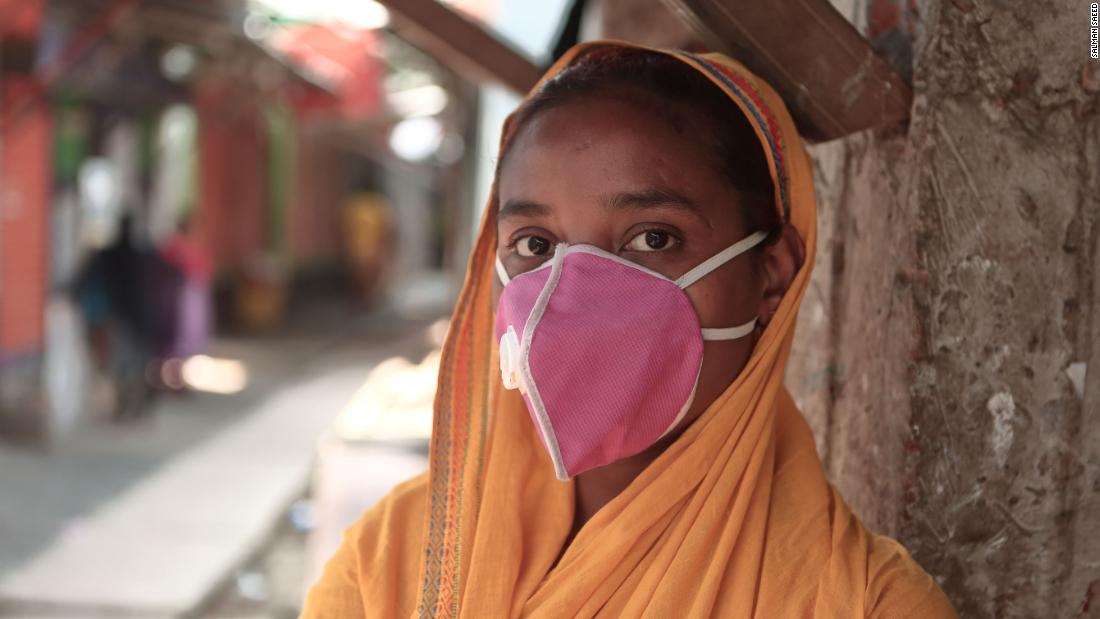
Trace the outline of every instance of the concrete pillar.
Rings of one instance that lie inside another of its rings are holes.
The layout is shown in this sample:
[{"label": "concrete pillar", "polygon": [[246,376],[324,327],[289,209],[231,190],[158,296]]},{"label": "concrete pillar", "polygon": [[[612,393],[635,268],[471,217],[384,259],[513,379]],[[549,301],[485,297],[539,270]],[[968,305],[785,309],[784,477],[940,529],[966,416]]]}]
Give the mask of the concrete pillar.
[{"label": "concrete pillar", "polygon": [[939,581],[965,617],[1100,617],[1100,545],[1092,529],[1100,517],[1100,215],[1100,64],[1087,58],[1087,6],[1023,5],[1004,11],[979,2],[922,2],[915,38],[890,36],[889,28],[902,29],[914,8],[901,0],[880,0],[867,7],[878,40],[897,45],[911,39],[916,99],[909,131],[866,134],[812,149],[817,163],[821,233],[817,273],[802,313],[788,383],[814,425],[829,475],[868,525],[898,537]]}]

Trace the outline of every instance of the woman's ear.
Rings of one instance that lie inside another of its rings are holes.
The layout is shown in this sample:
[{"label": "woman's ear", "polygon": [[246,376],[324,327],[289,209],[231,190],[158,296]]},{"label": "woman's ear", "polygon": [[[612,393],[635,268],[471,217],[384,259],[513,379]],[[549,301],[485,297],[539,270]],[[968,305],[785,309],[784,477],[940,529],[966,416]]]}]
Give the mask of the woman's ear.
[{"label": "woman's ear", "polygon": [[763,293],[758,314],[760,325],[767,326],[774,315],[782,299],[805,260],[805,246],[797,230],[789,224],[785,224],[781,229],[761,250],[761,276],[763,287]]}]

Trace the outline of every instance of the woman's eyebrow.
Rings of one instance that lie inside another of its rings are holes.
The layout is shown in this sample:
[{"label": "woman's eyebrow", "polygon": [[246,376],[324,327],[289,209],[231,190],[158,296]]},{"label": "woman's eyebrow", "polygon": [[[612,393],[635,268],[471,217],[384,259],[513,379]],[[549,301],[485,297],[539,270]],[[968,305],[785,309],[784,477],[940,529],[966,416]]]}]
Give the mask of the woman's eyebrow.
[{"label": "woman's eyebrow", "polygon": [[609,206],[614,209],[642,209],[654,207],[665,207],[682,208],[693,211],[698,211],[698,205],[692,200],[668,188],[655,187],[633,192],[622,192],[615,194],[609,202]]},{"label": "woman's eyebrow", "polygon": [[547,206],[537,202],[519,199],[512,199],[507,201],[500,210],[498,215],[499,219],[503,219],[515,216],[526,216],[531,217],[548,216],[552,210]]}]

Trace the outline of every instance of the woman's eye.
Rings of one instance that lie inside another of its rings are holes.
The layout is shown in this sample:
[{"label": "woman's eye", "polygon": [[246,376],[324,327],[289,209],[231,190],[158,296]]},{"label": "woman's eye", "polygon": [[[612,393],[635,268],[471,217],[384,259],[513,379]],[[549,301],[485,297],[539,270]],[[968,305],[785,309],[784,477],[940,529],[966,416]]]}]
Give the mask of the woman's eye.
[{"label": "woman's eye", "polygon": [[550,241],[542,237],[531,235],[520,238],[516,241],[515,245],[517,253],[523,257],[530,257],[539,256],[547,254],[550,249],[551,245]]},{"label": "woman's eye", "polygon": [[675,243],[675,239],[669,233],[659,230],[649,230],[639,234],[629,241],[625,248],[626,250],[644,252],[662,251],[669,248]]}]

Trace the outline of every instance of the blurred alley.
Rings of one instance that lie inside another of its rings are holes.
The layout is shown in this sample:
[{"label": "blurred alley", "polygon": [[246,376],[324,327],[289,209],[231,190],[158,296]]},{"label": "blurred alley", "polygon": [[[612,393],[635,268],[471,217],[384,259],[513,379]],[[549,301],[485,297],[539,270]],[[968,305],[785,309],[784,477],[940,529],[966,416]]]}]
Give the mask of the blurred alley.
[{"label": "blurred alley", "polygon": [[[340,418],[361,418],[348,404],[379,362],[421,358],[438,345],[439,325],[378,313],[326,333],[288,333],[257,338],[219,339],[212,353],[237,360],[248,370],[248,387],[232,395],[197,393],[158,400],[147,418],[135,423],[94,426],[45,451],[13,448],[0,450],[0,470],[5,471],[4,500],[0,512],[4,543],[0,548],[0,616],[94,617],[139,616],[259,616],[295,616],[310,561],[305,542],[314,520],[342,516],[334,528],[338,534],[349,516],[333,512],[343,507],[354,517],[395,482],[419,472],[423,460],[425,425],[404,428],[415,440],[395,448],[407,454],[403,459],[388,458],[384,466],[358,467],[354,476],[377,485],[376,493],[363,492],[363,483],[344,484],[345,492],[356,492],[349,511],[345,505],[308,501],[318,437],[328,435],[318,457],[324,462],[349,449],[375,454],[378,450],[347,443],[331,429]],[[248,567],[278,540],[284,514],[299,540],[287,569],[269,577]],[[341,472],[331,466],[319,472],[315,487],[332,485],[324,478]],[[429,407],[432,380],[422,408]]]},{"label": "blurred alley", "polygon": [[[296,616],[302,595],[349,522],[394,484],[424,469],[436,357],[479,213],[473,206],[479,171],[475,158],[480,110],[478,86],[392,32],[387,9],[375,2],[108,0],[0,0],[0,617]],[[265,568],[290,543],[289,570]]]}]

